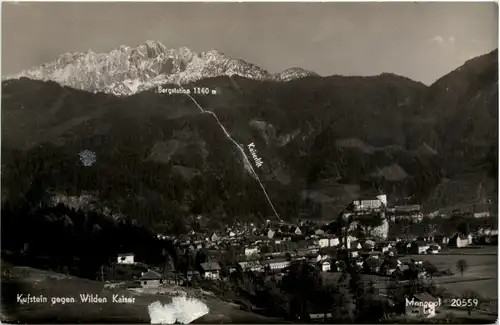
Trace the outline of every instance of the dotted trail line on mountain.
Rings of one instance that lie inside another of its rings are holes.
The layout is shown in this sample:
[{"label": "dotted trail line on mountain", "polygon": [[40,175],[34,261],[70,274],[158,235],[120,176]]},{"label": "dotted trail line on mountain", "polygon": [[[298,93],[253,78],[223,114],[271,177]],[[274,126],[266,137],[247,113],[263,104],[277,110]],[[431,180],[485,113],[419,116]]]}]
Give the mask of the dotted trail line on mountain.
[{"label": "dotted trail line on mountain", "polygon": [[[244,160],[254,177],[259,184],[264,194],[276,217],[280,221],[282,221],[273,204],[267,192],[258,175],[254,169],[245,152],[243,148],[234,140],[220,121],[217,116],[214,112],[203,109],[199,104],[190,94],[186,93],[186,94],[195,104],[200,110],[202,114],[209,114],[213,116],[221,128],[228,139],[238,148],[241,153]],[[182,85],[178,84],[180,88],[184,89]]]}]

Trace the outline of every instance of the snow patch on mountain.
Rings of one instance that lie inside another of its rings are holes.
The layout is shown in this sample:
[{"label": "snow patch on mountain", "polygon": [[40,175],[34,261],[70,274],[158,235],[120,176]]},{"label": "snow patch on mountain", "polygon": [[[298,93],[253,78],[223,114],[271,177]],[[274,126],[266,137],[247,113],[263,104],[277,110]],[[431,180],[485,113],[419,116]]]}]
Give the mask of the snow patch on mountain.
[{"label": "snow patch on mountain", "polygon": [[302,69],[303,68],[294,67],[285,70],[282,72],[275,75],[275,80],[284,82],[293,80],[306,77],[313,76],[319,76],[317,73]]}]

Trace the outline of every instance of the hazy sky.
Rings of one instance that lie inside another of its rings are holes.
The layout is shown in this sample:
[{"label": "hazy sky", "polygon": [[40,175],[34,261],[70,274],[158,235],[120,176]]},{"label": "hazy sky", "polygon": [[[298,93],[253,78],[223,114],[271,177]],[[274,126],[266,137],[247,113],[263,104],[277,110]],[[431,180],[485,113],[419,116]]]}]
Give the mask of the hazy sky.
[{"label": "hazy sky", "polygon": [[322,75],[371,75],[387,72],[399,74],[428,84],[459,66],[469,59],[488,52],[498,47],[498,11],[496,3],[279,3],[29,3],[10,3],[2,2],[2,75],[16,73],[26,68],[56,59],[61,53],[81,51],[107,52],[120,45],[135,46],[147,40],[158,40],[168,47],[186,46],[195,51],[219,50],[232,57],[244,59],[273,72],[296,66],[315,71]]}]

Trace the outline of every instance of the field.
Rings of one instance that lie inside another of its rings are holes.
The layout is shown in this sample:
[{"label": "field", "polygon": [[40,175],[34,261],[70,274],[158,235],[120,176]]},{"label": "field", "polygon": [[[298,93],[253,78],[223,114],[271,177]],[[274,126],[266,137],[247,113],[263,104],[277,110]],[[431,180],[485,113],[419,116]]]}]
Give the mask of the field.
[{"label": "field", "polygon": [[[473,290],[480,294],[482,298],[495,300],[498,299],[498,260],[497,247],[489,246],[491,247],[456,249],[444,250],[438,254],[434,255],[409,255],[402,259],[413,258],[419,260],[426,260],[430,262],[440,270],[449,269],[456,274],[450,277],[440,277],[435,279],[436,283],[445,288],[451,293],[455,295],[460,295],[467,290]],[[456,267],[457,261],[464,259],[469,266],[462,276]]]}]

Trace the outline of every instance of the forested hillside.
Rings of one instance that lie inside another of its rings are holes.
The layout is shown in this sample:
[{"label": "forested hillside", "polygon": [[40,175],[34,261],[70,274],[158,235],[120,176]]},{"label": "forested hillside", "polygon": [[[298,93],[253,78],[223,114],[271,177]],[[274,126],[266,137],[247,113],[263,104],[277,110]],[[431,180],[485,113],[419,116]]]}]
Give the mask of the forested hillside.
[{"label": "forested hillside", "polygon": [[[236,77],[220,77],[202,80],[184,87],[209,87],[217,90],[217,95],[192,95],[203,108],[214,112],[231,135],[245,150],[251,161],[246,145],[253,142],[264,166],[255,169],[282,218],[332,218],[351,200],[367,192],[382,191],[388,193],[391,204],[419,203],[431,210],[466,202],[481,202],[489,198],[496,199],[498,99],[497,51],[472,60],[429,87],[397,75],[387,74],[371,77],[312,76],[287,82],[259,81]],[[245,169],[241,154],[224,133],[211,115],[203,114],[188,96],[159,94],[150,90],[126,97],[85,92],[56,84],[22,78],[2,82],[2,203],[3,217],[17,218],[36,210],[40,202],[51,196],[72,196],[91,195],[102,209],[106,208],[158,230],[177,233],[183,231],[183,220],[191,215],[203,214],[223,223],[234,218],[262,220],[273,215],[258,183]],[[84,149],[95,154],[95,161],[87,166],[78,156]]]}]

